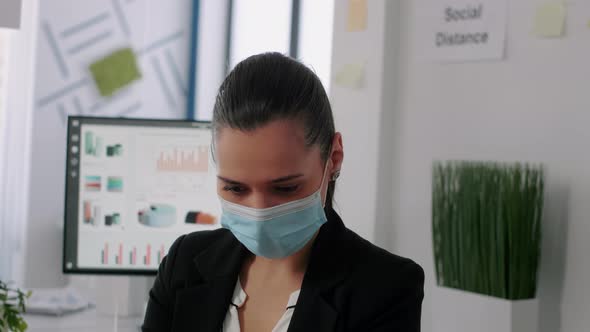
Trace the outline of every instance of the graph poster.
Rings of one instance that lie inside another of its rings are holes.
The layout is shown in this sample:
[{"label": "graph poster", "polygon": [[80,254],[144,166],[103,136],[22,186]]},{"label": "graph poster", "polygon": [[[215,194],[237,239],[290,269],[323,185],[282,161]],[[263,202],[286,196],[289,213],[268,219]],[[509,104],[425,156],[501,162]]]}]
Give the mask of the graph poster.
[{"label": "graph poster", "polygon": [[153,269],[157,267],[176,238],[183,234],[201,230],[219,228],[220,205],[216,194],[215,172],[210,161],[210,130],[196,130],[189,128],[151,128],[136,126],[110,126],[83,124],[80,133],[80,158],[78,222],[78,267],[86,268]]}]

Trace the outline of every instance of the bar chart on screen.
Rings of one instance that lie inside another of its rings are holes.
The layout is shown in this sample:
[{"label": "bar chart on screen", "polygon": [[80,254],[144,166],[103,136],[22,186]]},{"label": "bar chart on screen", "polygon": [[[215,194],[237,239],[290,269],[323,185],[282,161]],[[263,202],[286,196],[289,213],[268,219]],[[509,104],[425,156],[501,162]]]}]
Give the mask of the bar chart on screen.
[{"label": "bar chart on screen", "polygon": [[129,264],[132,265],[136,265],[137,261],[136,259],[137,257],[137,248],[135,247],[133,247],[131,251],[129,253]]},{"label": "bar chart on screen", "polygon": [[165,249],[164,245],[161,245],[157,255],[157,260],[159,265],[160,264],[162,260],[165,255]]},{"label": "bar chart on screen", "polygon": [[208,157],[208,147],[204,146],[199,146],[197,147],[169,147],[162,149],[160,149],[156,163],[156,169],[161,172],[197,172],[202,173],[208,171],[208,166],[209,162]]},{"label": "bar chart on screen", "polygon": [[[148,267],[157,267],[162,261],[167,253],[167,246],[164,244],[155,245],[151,244],[140,245],[132,244],[104,242],[98,250],[97,248],[97,262],[96,266],[105,266],[132,268],[142,269]],[[139,263],[138,261],[138,256],[142,257]]]},{"label": "bar chart on screen", "polygon": [[151,245],[148,244],[146,250],[146,252],[144,256],[144,265],[149,266],[151,262]]}]

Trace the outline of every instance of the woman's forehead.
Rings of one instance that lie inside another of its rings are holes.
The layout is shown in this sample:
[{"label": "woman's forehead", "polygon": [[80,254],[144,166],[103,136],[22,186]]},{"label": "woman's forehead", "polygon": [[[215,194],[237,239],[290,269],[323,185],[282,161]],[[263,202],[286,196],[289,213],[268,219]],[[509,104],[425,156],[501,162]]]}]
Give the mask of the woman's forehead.
[{"label": "woman's forehead", "polygon": [[290,120],[277,121],[278,120],[251,131],[244,131],[228,128],[224,128],[218,132],[216,139],[215,150],[218,167],[219,175],[230,177],[239,177],[255,173],[265,172],[271,177],[275,175],[281,176],[286,175],[277,173],[300,172],[319,158],[319,148],[306,146],[304,129],[296,121]]},{"label": "woman's forehead", "polygon": [[216,138],[216,149],[221,158],[228,152],[232,154],[244,152],[248,154],[256,154],[264,152],[267,154],[275,154],[307,152],[304,130],[300,124],[293,120],[276,120],[255,129],[246,131],[227,127],[220,129],[217,133]]}]

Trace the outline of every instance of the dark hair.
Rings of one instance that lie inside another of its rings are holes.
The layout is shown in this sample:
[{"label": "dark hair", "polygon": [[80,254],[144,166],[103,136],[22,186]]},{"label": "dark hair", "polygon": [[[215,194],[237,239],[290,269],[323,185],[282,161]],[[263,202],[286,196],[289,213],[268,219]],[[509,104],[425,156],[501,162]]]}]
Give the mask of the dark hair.
[{"label": "dark hair", "polygon": [[[295,119],[301,122],[304,128],[306,144],[310,146],[318,144],[320,148],[322,160],[326,162],[331,151],[331,145],[335,132],[334,122],[331,107],[325,90],[316,74],[300,62],[279,53],[274,53],[255,54],[240,62],[229,74],[221,85],[217,95],[213,113],[213,124],[214,142],[220,129],[227,127],[244,131],[252,131],[274,120]],[[335,183],[328,174],[329,183],[326,201],[326,207],[331,209]]]}]

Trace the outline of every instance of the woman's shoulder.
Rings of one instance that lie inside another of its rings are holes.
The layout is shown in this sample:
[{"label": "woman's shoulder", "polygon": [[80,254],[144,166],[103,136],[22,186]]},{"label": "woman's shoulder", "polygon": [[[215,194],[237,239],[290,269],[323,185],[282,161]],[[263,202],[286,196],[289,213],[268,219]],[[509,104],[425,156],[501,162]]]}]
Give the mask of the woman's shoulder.
[{"label": "woman's shoulder", "polygon": [[351,256],[352,266],[350,278],[353,283],[366,283],[366,287],[373,287],[380,290],[407,288],[422,288],[424,283],[424,269],[412,259],[395,254],[380,247],[363,238],[347,228],[346,231],[346,237],[349,244],[349,253]]},{"label": "woman's shoulder", "polygon": [[422,285],[424,281],[424,272],[421,266],[411,259],[390,252],[368,241],[347,227],[335,210],[331,209],[327,212],[329,221],[325,226],[320,241],[325,242],[321,247],[323,251],[329,253],[320,255],[321,265],[331,265],[334,261],[346,266],[346,270],[351,272],[350,279],[354,282],[368,281],[375,285],[382,280],[386,281],[388,285],[397,280],[403,283],[414,283]]},{"label": "woman's shoulder", "polygon": [[167,254],[165,263],[168,269],[174,270],[174,276],[181,279],[194,277],[193,263],[197,257],[211,248],[216,247],[226,247],[233,246],[231,233],[225,229],[221,228],[215,230],[197,231],[185,234],[178,237],[171,246]]},{"label": "woman's shoulder", "polygon": [[171,256],[175,256],[175,260],[182,260],[183,258],[192,257],[207,249],[212,245],[228,239],[231,236],[228,230],[221,228],[220,229],[200,231],[197,231],[185,234],[177,238],[171,246],[168,255]]},{"label": "woman's shoulder", "polygon": [[421,303],[424,296],[424,272],[421,266],[411,259],[390,252],[366,240],[355,233],[347,229],[344,240],[348,243],[346,253],[348,257],[349,271],[343,281],[334,289],[332,302],[338,309],[349,313],[345,325],[359,329],[372,330],[374,326],[389,326],[390,323],[404,330],[416,330],[408,327],[416,325],[419,321]]},{"label": "woman's shoulder", "polygon": [[[343,330],[378,330],[383,331],[388,330],[419,331],[421,305],[424,295],[424,271],[418,264],[411,259],[392,253],[372,243],[345,227],[339,234],[331,239],[329,248],[330,254],[335,257],[336,264],[329,264],[329,255],[323,255],[324,269],[340,272],[339,282],[335,284],[331,290],[324,292],[325,300],[338,312],[346,313],[341,322]],[[324,275],[332,275],[337,273],[324,273]],[[337,267],[338,265],[345,266],[346,268]]]}]

